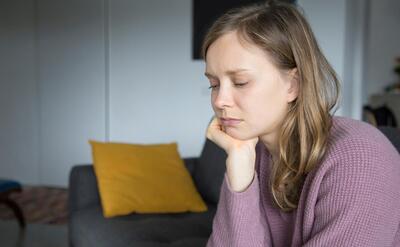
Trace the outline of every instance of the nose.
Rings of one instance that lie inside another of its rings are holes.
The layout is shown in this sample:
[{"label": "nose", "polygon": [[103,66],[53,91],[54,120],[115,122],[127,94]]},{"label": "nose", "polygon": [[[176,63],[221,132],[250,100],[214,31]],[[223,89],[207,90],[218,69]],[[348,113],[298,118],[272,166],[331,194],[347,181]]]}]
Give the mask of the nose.
[{"label": "nose", "polygon": [[215,92],[214,97],[214,105],[219,109],[223,109],[227,107],[231,107],[233,104],[233,97],[231,91],[228,87],[224,87],[220,86],[220,88]]}]

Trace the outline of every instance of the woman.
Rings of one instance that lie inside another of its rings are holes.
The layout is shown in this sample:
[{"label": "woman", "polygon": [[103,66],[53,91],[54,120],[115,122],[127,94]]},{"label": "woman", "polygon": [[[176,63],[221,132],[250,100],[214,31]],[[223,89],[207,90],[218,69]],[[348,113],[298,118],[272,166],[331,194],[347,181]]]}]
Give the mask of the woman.
[{"label": "woman", "polygon": [[364,246],[400,246],[400,155],[387,138],[374,127],[366,123],[348,118],[334,116],[330,113],[337,103],[339,86],[335,73],[320,50],[308,23],[294,5],[275,2],[233,9],[218,19],[209,30],[203,45],[203,54],[206,64],[206,75],[210,82],[212,105],[215,115],[207,130],[207,137],[227,152],[226,169],[212,231],[207,247],[219,246]]}]

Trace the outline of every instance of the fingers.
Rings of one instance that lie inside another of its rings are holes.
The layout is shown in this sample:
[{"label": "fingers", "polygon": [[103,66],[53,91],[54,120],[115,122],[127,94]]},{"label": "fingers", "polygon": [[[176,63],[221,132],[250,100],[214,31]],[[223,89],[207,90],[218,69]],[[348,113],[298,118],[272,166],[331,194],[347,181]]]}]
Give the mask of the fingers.
[{"label": "fingers", "polygon": [[252,143],[255,147],[257,143],[258,143],[259,139],[259,138],[258,136],[252,139]]},{"label": "fingers", "polygon": [[213,140],[214,135],[215,137],[215,132],[218,131],[222,131],[222,127],[219,123],[217,118],[215,116],[210,123],[207,129],[207,138],[210,138],[208,139]]},{"label": "fingers", "polygon": [[232,143],[232,137],[231,137],[225,133],[225,128],[219,122],[218,118],[214,117],[209,126],[207,130],[207,138],[209,139],[225,150],[228,150],[230,143]]},{"label": "fingers", "polygon": [[243,146],[238,143],[243,144],[247,143],[246,145],[250,144],[251,147],[255,147],[259,140],[259,136],[251,139],[245,140],[240,141],[240,140],[235,139],[226,133],[226,131],[225,126],[224,126],[220,123],[218,118],[215,115],[212,120],[211,120],[207,129],[206,137],[210,140],[212,141],[227,152],[234,146]]}]

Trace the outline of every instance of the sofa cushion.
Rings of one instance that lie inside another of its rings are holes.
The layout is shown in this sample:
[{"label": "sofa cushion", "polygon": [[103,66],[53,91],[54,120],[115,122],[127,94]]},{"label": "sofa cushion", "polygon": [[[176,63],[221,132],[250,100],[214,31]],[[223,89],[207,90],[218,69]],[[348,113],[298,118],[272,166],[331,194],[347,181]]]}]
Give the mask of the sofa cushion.
[{"label": "sofa cushion", "polygon": [[197,191],[193,180],[185,166],[183,161],[179,155],[177,143],[153,144],[139,144],[89,141],[92,147],[95,172],[97,179],[103,211],[105,217],[112,217],[118,215],[125,215],[133,212],[144,213],[166,213],[191,212],[205,212],[207,208],[198,191]]},{"label": "sofa cushion", "polygon": [[400,129],[398,128],[387,126],[379,126],[378,129],[388,138],[398,151],[400,154]]},{"label": "sofa cushion", "polygon": [[222,184],[226,168],[226,160],[227,156],[225,151],[210,140],[206,138],[202,151],[195,168],[194,175],[194,181],[196,185],[198,190],[202,197],[206,202],[217,204],[219,199],[220,188]]},{"label": "sofa cushion", "polygon": [[212,230],[212,221],[216,211],[216,205],[207,205],[209,210],[201,213],[154,214],[131,214],[124,216],[119,216],[112,218],[104,218],[100,206],[80,210],[73,214],[70,219],[70,237],[75,247],[86,246],[95,246],[100,247],[105,246],[122,247],[165,246],[177,247],[180,246],[205,246],[210,234]]}]

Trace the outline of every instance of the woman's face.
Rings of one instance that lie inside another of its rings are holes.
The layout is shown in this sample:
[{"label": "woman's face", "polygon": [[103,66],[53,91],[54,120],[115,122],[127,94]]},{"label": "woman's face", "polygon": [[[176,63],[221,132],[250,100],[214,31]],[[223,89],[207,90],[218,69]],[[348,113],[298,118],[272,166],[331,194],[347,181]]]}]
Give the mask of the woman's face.
[{"label": "woman's face", "polygon": [[231,124],[227,123],[223,124],[226,133],[237,139],[245,140],[259,136],[259,137],[268,142],[273,142],[276,137],[276,133],[280,124],[288,110],[288,103],[294,100],[297,95],[291,87],[290,78],[287,74],[280,71],[270,60],[265,52],[256,46],[249,44],[243,45],[239,40],[236,32],[231,32],[223,35],[211,44],[207,52],[206,61],[206,75],[209,79],[211,88],[211,103],[216,116],[221,120],[221,118],[233,118],[241,120]]}]

